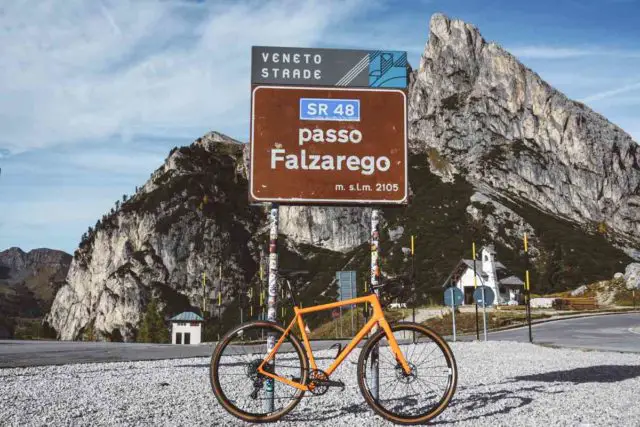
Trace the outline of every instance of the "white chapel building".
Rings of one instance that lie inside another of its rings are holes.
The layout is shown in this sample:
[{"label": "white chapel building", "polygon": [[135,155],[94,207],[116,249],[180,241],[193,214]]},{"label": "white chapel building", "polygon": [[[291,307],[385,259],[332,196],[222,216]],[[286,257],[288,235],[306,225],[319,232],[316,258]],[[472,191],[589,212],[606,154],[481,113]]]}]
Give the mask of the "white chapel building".
[{"label": "white chapel building", "polygon": [[[485,285],[493,290],[495,296],[495,300],[494,304],[513,304],[522,302],[524,286],[524,282],[519,278],[508,271],[504,265],[495,259],[496,252],[491,244],[482,248],[480,252],[480,259],[476,260],[476,286]],[[454,286],[460,289],[464,295],[463,305],[474,304],[473,296],[474,288],[474,259],[462,259],[456,266],[443,284],[443,288]]]},{"label": "white chapel building", "polygon": [[171,339],[172,344],[179,344],[192,345],[201,343],[201,338],[202,324],[205,320],[194,312],[183,312],[170,319],[172,324]]}]

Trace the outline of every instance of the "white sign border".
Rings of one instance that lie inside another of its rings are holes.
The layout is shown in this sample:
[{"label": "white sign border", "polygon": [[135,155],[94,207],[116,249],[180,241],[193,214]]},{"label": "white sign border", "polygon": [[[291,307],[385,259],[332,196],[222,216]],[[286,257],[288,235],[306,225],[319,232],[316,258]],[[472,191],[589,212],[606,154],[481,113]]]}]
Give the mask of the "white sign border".
[{"label": "white sign border", "polygon": [[[402,205],[408,203],[408,145],[407,134],[408,130],[407,113],[407,96],[403,90],[395,88],[342,88],[327,86],[318,87],[300,86],[289,86],[259,85],[253,89],[251,99],[251,129],[250,142],[251,146],[250,159],[250,174],[249,191],[253,202],[267,202],[299,204],[319,203],[336,204],[334,205],[347,204],[355,204],[360,205],[364,204],[381,205]],[[393,200],[332,199],[279,198],[264,198],[256,197],[253,191],[254,142],[255,122],[255,93],[261,89],[305,90],[327,91],[325,90],[347,91],[378,92],[394,92],[399,93],[403,96],[404,100],[403,106],[404,110],[404,166],[405,178],[404,195],[401,199]]]}]

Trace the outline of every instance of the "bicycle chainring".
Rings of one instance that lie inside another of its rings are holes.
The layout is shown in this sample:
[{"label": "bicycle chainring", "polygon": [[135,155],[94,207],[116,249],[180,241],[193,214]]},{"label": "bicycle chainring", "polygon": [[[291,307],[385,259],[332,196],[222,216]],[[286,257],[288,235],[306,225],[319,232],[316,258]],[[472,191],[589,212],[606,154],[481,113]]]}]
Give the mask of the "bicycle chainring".
[{"label": "bicycle chainring", "polygon": [[314,369],[309,372],[307,383],[310,392],[314,395],[319,396],[324,394],[328,391],[329,385],[327,384],[328,378],[327,374],[323,370]]}]

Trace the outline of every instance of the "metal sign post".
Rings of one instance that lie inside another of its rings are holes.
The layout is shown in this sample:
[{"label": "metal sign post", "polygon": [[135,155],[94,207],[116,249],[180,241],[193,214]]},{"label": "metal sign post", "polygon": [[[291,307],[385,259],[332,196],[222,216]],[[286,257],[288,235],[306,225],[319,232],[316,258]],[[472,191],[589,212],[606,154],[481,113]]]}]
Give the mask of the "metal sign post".
[{"label": "metal sign post", "polygon": [[[377,287],[379,283],[380,274],[379,257],[379,231],[380,213],[378,209],[373,209],[371,216],[371,286],[377,296],[379,297],[379,291]],[[374,399],[378,399],[379,385],[379,349],[377,344],[372,351],[371,356],[371,372],[372,384],[371,391]],[[377,324],[371,331],[372,336],[377,330]]]},{"label": "metal sign post", "polygon": [[461,291],[456,287],[451,286],[445,290],[444,300],[445,306],[451,306],[452,310],[453,328],[453,341],[456,342],[456,327],[455,312],[457,306],[461,305],[463,299],[463,295]]},{"label": "metal sign post", "polygon": [[[484,336],[484,340],[486,343],[487,339],[487,327],[486,308],[486,303],[483,303],[483,316]],[[485,286],[482,286],[482,296],[483,302],[486,301],[485,288]]]},{"label": "metal sign post", "polygon": [[[272,322],[277,322],[276,306],[278,265],[277,244],[278,231],[279,209],[277,204],[272,204],[270,214],[270,234],[269,257],[268,284],[268,298],[267,319]],[[272,412],[274,409],[274,380],[270,378],[265,381],[266,400],[267,411]],[[267,354],[270,354],[275,344],[275,337],[271,332],[267,338]],[[275,365],[275,359],[271,362]]]},{"label": "metal sign post", "polygon": [[452,315],[453,331],[453,340],[455,343],[456,339],[456,327],[455,314],[456,308],[452,297],[451,300]]},{"label": "metal sign post", "polygon": [[474,291],[474,298],[477,304],[483,308],[484,332],[484,340],[487,341],[487,326],[486,307],[492,305],[495,299],[495,295],[492,289],[484,285],[482,285]]},{"label": "metal sign post", "polygon": [[[473,242],[472,245],[472,252],[474,271],[473,270],[474,277],[473,275],[474,283],[474,293],[477,288],[477,281],[476,260],[476,255],[475,242]],[[476,335],[478,341],[479,339],[479,332],[478,311],[478,305],[476,301],[475,308],[475,315],[476,331]]]}]

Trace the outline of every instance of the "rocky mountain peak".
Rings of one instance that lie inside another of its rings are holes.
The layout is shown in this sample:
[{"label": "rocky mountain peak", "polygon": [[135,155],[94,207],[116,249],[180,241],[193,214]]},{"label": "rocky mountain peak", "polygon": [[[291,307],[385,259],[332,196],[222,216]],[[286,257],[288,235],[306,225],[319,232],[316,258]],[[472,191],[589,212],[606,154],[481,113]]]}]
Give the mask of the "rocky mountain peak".
[{"label": "rocky mountain peak", "polygon": [[629,135],[583,104],[568,99],[495,43],[486,43],[476,28],[468,24],[438,14],[432,17],[429,39],[410,90],[410,146],[413,152],[428,152],[432,166],[440,164],[442,178],[457,172],[481,191],[496,198],[533,206],[539,210],[589,228],[601,224],[620,245],[640,246],[640,148]]},{"label": "rocky mountain peak", "polygon": [[195,141],[194,143],[202,146],[212,151],[216,149],[217,145],[220,143],[224,143],[234,145],[241,145],[242,143],[224,134],[215,131],[211,131]]},{"label": "rocky mountain peak", "polygon": [[17,247],[12,247],[8,249],[0,252],[0,266],[4,267],[10,270],[19,271],[23,270],[26,266],[27,261],[26,258],[26,253],[21,249]]}]

